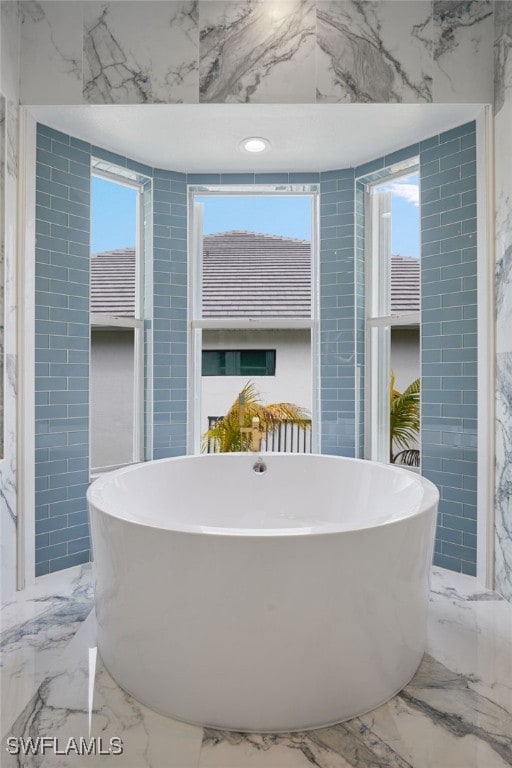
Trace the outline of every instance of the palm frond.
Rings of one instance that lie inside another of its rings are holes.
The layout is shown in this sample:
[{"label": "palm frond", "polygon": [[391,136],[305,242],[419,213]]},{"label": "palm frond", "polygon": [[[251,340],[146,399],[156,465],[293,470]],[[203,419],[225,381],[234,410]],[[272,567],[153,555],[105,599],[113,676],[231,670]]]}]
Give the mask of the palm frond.
[{"label": "palm frond", "polygon": [[[260,431],[271,432],[284,422],[293,423],[304,429],[311,429],[311,416],[308,410],[300,406],[288,402],[270,404],[266,405],[262,404],[253,382],[248,381],[240,393],[244,400],[244,427],[250,427],[254,417],[259,417]],[[202,448],[203,452],[207,451],[210,440],[215,442],[220,452],[246,451],[249,447],[250,436],[240,433],[239,412],[239,397],[238,395],[225,416],[202,435]]]},{"label": "palm frond", "polygon": [[404,450],[410,449],[410,444],[417,439],[420,429],[420,378],[415,380],[401,393],[395,389],[395,375],[392,370],[390,382],[390,460],[393,461],[393,449],[394,445]]}]

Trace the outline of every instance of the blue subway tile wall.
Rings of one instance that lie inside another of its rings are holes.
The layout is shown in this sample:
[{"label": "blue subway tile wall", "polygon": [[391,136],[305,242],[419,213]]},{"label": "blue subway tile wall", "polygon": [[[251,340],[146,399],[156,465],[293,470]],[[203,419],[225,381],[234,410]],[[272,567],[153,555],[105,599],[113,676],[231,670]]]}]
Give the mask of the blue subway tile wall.
[{"label": "blue subway tile wall", "polygon": [[36,576],[88,561],[90,556],[87,503],[85,496],[89,481],[89,339],[90,195],[91,157],[104,159],[148,177],[144,183],[145,285],[144,307],[145,349],[145,456],[151,458],[153,447],[152,371],[153,365],[152,327],[153,277],[152,233],[153,229],[152,169],[124,157],[74,138],[42,125],[37,127],[36,189],[36,292],[35,299],[36,431],[35,456],[36,493]]},{"label": "blue subway tile wall", "polygon": [[476,140],[476,125],[470,122],[420,143],[422,242],[422,455],[423,474],[437,484],[441,495],[435,549],[434,564],[472,575],[476,575],[477,428],[477,333]]},{"label": "blue subway tile wall", "polygon": [[321,453],[347,456],[356,456],[356,338],[355,334],[356,282],[356,267],[354,255],[354,204],[354,169],[337,170],[320,174],[320,383],[322,435]]},{"label": "blue subway tile wall", "polygon": [[[146,265],[146,409],[146,457],[162,458],[186,453],[187,379],[187,184],[320,182],[321,199],[320,314],[322,452],[349,456],[360,455],[363,447],[364,331],[364,197],[362,183],[354,184],[362,168],[307,175],[284,174],[276,176],[188,175],[154,168],[152,198],[148,190],[144,203],[147,240]],[[85,561],[89,556],[85,497],[88,481],[89,250],[88,246],[90,145],[39,125],[37,169],[36,342],[36,439],[37,575]],[[422,245],[423,399],[422,454],[425,474],[441,487],[441,500],[435,563],[474,574],[476,547],[476,191],[473,123],[424,142],[419,147],[422,172],[421,211],[424,236]],[[384,178],[390,162],[399,162],[418,151],[417,145],[366,165],[366,170]],[[94,147],[94,155],[131,168],[133,161]]]},{"label": "blue subway tile wall", "polygon": [[89,561],[90,544],[85,494],[89,479],[89,287],[90,146],[84,142],[78,143],[66,135],[42,125],[37,126],[36,192],[35,327],[36,404],[35,409],[35,448],[36,576]]},{"label": "blue subway tile wall", "polygon": [[[472,575],[476,575],[477,410],[477,383],[476,192],[476,125],[471,122],[356,168],[356,228],[359,224],[362,202],[358,184],[386,177],[393,169],[392,164],[420,156],[420,205],[422,238],[421,255],[421,319],[422,423],[421,440],[422,474],[434,482],[441,491],[434,557],[436,565]],[[364,250],[356,229],[356,265]]]},{"label": "blue subway tile wall", "polygon": [[[187,449],[187,210],[187,180],[185,175],[171,171],[155,170],[153,197],[153,284],[158,287],[153,296],[154,325],[153,330],[154,363],[153,370],[153,458],[158,459],[185,454]],[[206,177],[200,177],[203,184]]]}]

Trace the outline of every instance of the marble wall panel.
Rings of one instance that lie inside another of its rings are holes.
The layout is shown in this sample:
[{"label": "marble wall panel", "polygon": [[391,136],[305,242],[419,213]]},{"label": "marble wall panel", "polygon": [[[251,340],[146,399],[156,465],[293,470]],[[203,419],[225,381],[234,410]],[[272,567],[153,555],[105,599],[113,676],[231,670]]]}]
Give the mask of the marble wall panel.
[{"label": "marble wall panel", "polygon": [[4,448],[0,464],[0,595],[2,600],[10,599],[16,587],[16,527],[17,523],[16,490],[16,371],[17,367],[16,352],[17,347],[16,312],[16,231],[17,209],[19,66],[20,60],[20,20],[17,3],[3,2],[0,9],[1,17],[1,80],[0,89],[4,97],[4,141],[2,146],[4,173],[3,227],[4,259],[3,281],[4,285],[4,426]]},{"label": "marble wall panel", "polygon": [[3,458],[4,454],[4,373],[5,366],[4,361],[4,330],[5,318],[4,311],[5,307],[4,294],[4,266],[5,262],[4,253],[5,248],[4,237],[5,220],[4,215],[5,180],[6,168],[5,157],[6,135],[6,99],[0,92],[0,462]]},{"label": "marble wall panel", "polygon": [[[491,102],[492,95],[493,0],[316,0],[202,0],[118,0],[110,2],[63,0],[24,0],[19,4],[22,11],[22,103],[58,104],[242,102],[275,103],[346,102]],[[16,3],[6,0],[7,16]]]},{"label": "marble wall panel", "polygon": [[20,99],[23,104],[81,104],[83,100],[82,95],[82,57],[83,43],[82,20],[82,2],[59,2],[52,0],[45,2],[28,0],[20,3],[21,15],[21,46],[24,54],[21,63]]},{"label": "marble wall panel", "polygon": [[393,0],[386,2],[361,2],[357,0],[318,0],[317,5],[317,100],[321,102],[432,102],[431,21],[431,3],[424,0],[412,3]]},{"label": "marble wall panel", "polygon": [[4,239],[5,247],[4,258],[4,317],[5,321],[4,334],[4,451],[0,466],[1,562],[0,576],[2,599],[8,598],[15,589],[16,569],[16,525],[17,521],[16,464],[17,437],[16,430],[16,415],[17,387],[16,380],[17,360],[16,313],[17,309],[16,292],[16,226],[18,147],[17,141],[18,131],[18,106],[13,100],[7,100],[5,118],[5,199],[4,212],[5,216]]},{"label": "marble wall panel", "polygon": [[169,103],[197,103],[198,93],[198,4],[196,0],[181,2],[121,2],[89,2],[84,5],[84,50],[83,95],[86,102],[94,104]]},{"label": "marble wall panel", "polygon": [[496,589],[512,602],[512,270],[512,60],[512,3],[498,1],[495,6],[495,154],[497,160],[495,169],[496,191],[496,393],[496,472],[495,495],[495,570]]},{"label": "marble wall panel", "polygon": [[224,0],[200,3],[200,102],[270,102],[306,103],[315,101],[315,4],[310,0],[278,0],[269,4],[258,0],[245,0],[235,3]]},{"label": "marble wall panel", "polygon": [[493,67],[492,50],[494,31],[494,0],[434,0],[433,5],[433,101],[444,103],[491,103],[493,99]]},{"label": "marble wall panel", "polygon": [[498,352],[496,358],[496,484],[495,507],[495,576],[496,590],[505,597],[512,602],[512,352]]},{"label": "marble wall panel", "polygon": [[18,4],[12,0],[3,0],[0,4],[0,32],[1,36],[0,53],[0,90],[6,97],[17,98],[19,91],[20,67],[20,50],[19,17]]}]

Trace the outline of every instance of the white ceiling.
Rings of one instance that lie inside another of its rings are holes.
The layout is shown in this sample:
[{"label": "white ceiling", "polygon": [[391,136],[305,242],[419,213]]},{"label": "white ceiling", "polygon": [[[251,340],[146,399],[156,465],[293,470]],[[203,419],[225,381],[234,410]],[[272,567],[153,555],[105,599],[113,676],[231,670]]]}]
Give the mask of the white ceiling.
[{"label": "white ceiling", "polygon": [[[30,111],[40,122],[153,167],[193,173],[237,172],[320,171],[358,165],[473,119],[482,110],[479,105],[417,104],[323,104],[315,105],[199,104],[189,105],[172,105],[82,106],[32,107]],[[257,156],[242,152],[238,146],[241,139],[249,136],[262,136],[270,140],[273,148]]]}]

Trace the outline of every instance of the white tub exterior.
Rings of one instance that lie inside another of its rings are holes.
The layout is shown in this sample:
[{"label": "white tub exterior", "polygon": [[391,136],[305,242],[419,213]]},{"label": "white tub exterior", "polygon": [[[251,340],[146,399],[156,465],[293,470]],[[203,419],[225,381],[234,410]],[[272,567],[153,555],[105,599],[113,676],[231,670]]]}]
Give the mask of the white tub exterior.
[{"label": "white tub exterior", "polygon": [[438,494],[433,484],[408,471],[369,462],[328,456],[264,454],[267,471],[261,475],[251,471],[257,457],[248,453],[167,459],[113,472],[94,482],[89,491],[95,574],[99,649],[107,669],[124,689],[153,709],[178,719],[218,728],[257,732],[303,730],[341,721],[370,710],[389,699],[409,681],[419,665],[425,647],[428,592]]}]

